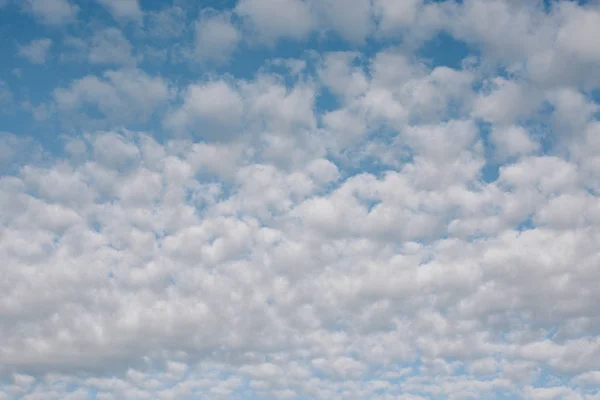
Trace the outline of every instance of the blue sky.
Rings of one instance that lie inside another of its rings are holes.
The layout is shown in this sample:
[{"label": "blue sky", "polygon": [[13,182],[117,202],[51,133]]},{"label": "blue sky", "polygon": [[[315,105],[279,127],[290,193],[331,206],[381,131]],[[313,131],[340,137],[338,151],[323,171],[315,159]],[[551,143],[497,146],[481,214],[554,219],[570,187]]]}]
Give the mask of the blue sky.
[{"label": "blue sky", "polygon": [[600,400],[600,332],[599,305],[600,192],[600,4],[596,1],[422,0],[0,0],[0,261],[0,399],[208,399],[375,399],[380,400],[469,399]]}]

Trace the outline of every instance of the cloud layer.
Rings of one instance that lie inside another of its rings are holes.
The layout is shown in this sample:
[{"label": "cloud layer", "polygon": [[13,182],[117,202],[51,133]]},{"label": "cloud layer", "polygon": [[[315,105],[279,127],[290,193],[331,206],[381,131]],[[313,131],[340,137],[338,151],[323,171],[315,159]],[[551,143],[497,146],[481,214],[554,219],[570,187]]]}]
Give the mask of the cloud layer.
[{"label": "cloud layer", "polygon": [[29,21],[33,30],[11,44],[12,60],[0,70],[0,98],[5,124],[0,130],[0,399],[403,399],[600,399],[600,200],[600,68],[600,9],[595,2],[524,3],[507,0],[466,0],[461,2],[264,0],[208,1],[203,9],[182,0],[161,9],[146,9],[144,2],[100,0],[93,2],[31,0],[5,3],[1,11]]}]

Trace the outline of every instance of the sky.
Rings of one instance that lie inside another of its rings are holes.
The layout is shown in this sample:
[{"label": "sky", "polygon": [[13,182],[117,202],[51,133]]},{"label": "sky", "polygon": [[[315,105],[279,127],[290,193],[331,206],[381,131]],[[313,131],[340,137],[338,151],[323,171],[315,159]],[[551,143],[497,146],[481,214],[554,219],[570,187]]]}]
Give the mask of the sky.
[{"label": "sky", "polygon": [[388,400],[465,399],[600,400],[600,1],[514,0],[0,0],[0,400],[200,399],[205,400]]}]

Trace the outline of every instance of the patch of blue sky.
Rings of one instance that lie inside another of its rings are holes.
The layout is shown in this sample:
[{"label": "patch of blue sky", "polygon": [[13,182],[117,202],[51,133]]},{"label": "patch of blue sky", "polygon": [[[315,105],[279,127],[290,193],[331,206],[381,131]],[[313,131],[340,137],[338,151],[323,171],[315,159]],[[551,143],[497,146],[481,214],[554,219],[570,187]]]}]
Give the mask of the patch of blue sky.
[{"label": "patch of blue sky", "polygon": [[530,215],[516,225],[515,230],[522,232],[523,231],[534,229],[536,228],[536,226],[533,220],[533,216]]},{"label": "patch of blue sky", "polygon": [[593,118],[596,120],[600,120],[600,89],[594,89],[590,91],[589,96],[592,102],[593,102],[598,106],[598,110],[593,114]]},{"label": "patch of blue sky", "polygon": [[493,124],[480,120],[477,123],[479,133],[479,137],[483,144],[485,155],[485,164],[481,171],[481,180],[486,183],[494,182],[499,177],[499,169],[504,163],[493,158],[494,148],[490,140],[490,135]]},{"label": "patch of blue sky", "polygon": [[375,176],[379,178],[383,177],[385,173],[392,169],[390,165],[382,162],[380,158],[374,156],[361,154],[357,152],[350,152],[343,159],[335,158],[333,159],[337,165],[341,167],[341,179],[343,180],[356,175],[367,173]]},{"label": "patch of blue sky", "polygon": [[573,377],[577,374],[576,373],[568,372],[561,372],[559,368],[549,368],[545,366],[540,367],[540,372],[536,378],[532,383],[533,386],[542,388],[545,387],[568,386]]},{"label": "patch of blue sky", "polygon": [[[561,0],[543,0],[543,4],[545,9],[550,12],[556,5],[560,3]],[[580,6],[584,6],[590,4],[592,4],[594,0],[565,0],[572,3],[574,3]]]},{"label": "patch of blue sky", "polygon": [[464,42],[455,38],[451,35],[445,32],[440,32],[431,39],[425,42],[416,53],[419,56],[432,68],[442,66],[459,70],[462,69],[464,60],[468,57],[478,56],[479,52],[471,46]]}]

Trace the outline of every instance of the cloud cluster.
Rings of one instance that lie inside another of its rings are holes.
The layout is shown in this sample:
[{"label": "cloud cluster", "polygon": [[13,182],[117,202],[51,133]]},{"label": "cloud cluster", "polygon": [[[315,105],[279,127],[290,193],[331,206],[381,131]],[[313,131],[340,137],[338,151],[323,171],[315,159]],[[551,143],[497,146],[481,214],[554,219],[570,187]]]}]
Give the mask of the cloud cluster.
[{"label": "cloud cluster", "polygon": [[[600,201],[600,130],[598,97],[600,49],[595,40],[600,10],[595,3],[554,2],[545,6],[506,0],[466,0],[461,2],[298,0],[245,0],[219,8],[215,1],[193,16],[186,1],[161,10],[143,10],[139,2],[98,0],[111,22],[76,36],[66,30],[60,39],[36,39],[16,50],[33,64],[77,61],[88,69],[52,87],[39,104],[50,110],[45,121],[65,127],[50,145],[43,135],[0,133],[0,399],[357,399],[401,400],[494,398],[600,400]],[[42,3],[31,0],[20,7],[48,26],[71,25],[84,8],[65,0]],[[175,45],[179,34],[192,68],[206,68],[202,74],[182,73],[182,64],[172,63],[161,69],[144,62],[145,46]],[[452,65],[422,56],[426,46],[444,37],[467,46],[469,54]],[[266,51],[259,69],[240,77],[235,63],[251,62]],[[0,84],[0,100],[12,102],[19,85]],[[303,48],[294,58],[277,47],[283,42]]]}]

